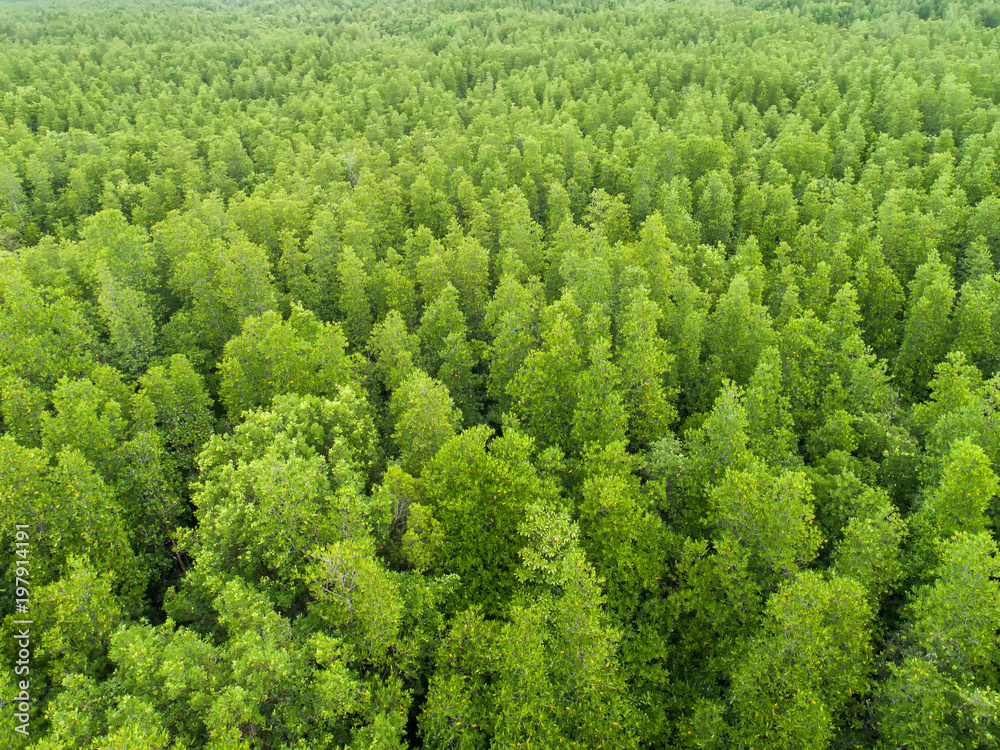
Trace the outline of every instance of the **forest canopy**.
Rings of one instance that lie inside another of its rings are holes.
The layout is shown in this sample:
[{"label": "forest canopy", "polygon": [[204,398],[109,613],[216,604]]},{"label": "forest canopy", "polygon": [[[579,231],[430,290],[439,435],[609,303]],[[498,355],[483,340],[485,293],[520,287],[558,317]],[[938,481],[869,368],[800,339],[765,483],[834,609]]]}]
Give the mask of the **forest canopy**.
[{"label": "forest canopy", "polygon": [[41,750],[632,749],[996,748],[1000,724],[1000,3],[929,0],[619,0],[153,0],[54,0],[0,4],[0,746]]}]

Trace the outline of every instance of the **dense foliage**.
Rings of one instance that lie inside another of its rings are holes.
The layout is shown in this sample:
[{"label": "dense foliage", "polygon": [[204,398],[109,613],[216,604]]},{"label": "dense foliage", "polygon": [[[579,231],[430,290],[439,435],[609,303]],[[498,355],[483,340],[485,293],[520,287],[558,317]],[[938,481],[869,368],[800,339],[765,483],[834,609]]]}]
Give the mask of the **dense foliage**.
[{"label": "dense foliage", "polygon": [[[0,6],[0,611],[0,746],[43,750],[411,748],[994,748],[1000,740],[1000,274],[1000,5],[932,0],[633,1],[561,0],[160,0],[56,0]],[[16,524],[30,527],[31,735],[15,728]]]}]

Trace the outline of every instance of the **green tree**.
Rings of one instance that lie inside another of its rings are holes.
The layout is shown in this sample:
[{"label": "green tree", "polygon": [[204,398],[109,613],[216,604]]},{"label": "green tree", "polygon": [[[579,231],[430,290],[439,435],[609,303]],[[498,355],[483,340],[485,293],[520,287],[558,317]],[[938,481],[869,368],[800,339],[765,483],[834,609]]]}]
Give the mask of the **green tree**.
[{"label": "green tree", "polygon": [[404,261],[395,249],[390,248],[385,259],[377,262],[369,279],[368,298],[371,303],[374,320],[381,320],[394,311],[399,313],[408,324],[413,324],[417,317],[417,295],[415,281],[408,272]]},{"label": "green tree", "polygon": [[916,657],[908,657],[900,665],[890,664],[890,675],[879,693],[879,729],[882,736],[895,747],[920,750],[946,746],[971,750],[985,749],[993,743],[1000,724],[1000,700],[995,692],[965,685],[949,678],[932,662]]},{"label": "green tree", "polygon": [[157,328],[148,298],[143,293],[129,287],[120,285],[108,277],[102,285],[99,303],[103,319],[108,327],[111,343],[117,355],[119,364],[124,371],[134,373],[144,368],[155,352]]},{"label": "green tree", "polygon": [[873,614],[861,585],[848,578],[833,577],[828,581],[813,571],[801,573],[772,596],[768,603],[764,627],[734,675],[730,690],[731,700],[737,716],[737,741],[744,747],[784,748],[827,748],[852,698],[866,691],[871,669],[871,622]]},{"label": "green tree", "polygon": [[614,581],[615,585],[607,594],[608,608],[617,614],[622,623],[629,623],[644,594],[654,596],[663,568],[662,550],[664,545],[662,523],[655,515],[648,497],[641,494],[638,479],[628,470],[636,468],[633,461],[624,450],[624,442],[594,446],[587,455],[587,465],[592,466],[581,488],[580,515],[581,545],[599,577],[605,581]]},{"label": "green tree", "polygon": [[715,530],[714,537],[730,546],[736,545],[747,554],[748,569],[766,589],[773,588],[779,581],[792,577],[798,570],[814,559],[822,542],[822,537],[813,524],[814,516],[813,500],[809,484],[803,473],[787,471],[779,475],[772,475],[764,467],[755,466],[745,470],[728,469],[723,480],[710,491],[709,521]]},{"label": "green tree", "polygon": [[228,230],[221,240],[198,216],[175,216],[160,225],[154,241],[173,252],[169,288],[182,304],[163,328],[164,348],[168,353],[184,353],[197,366],[212,364],[220,358],[226,343],[237,334],[245,318],[262,315],[276,307],[276,299],[268,259],[265,250],[251,243],[241,234]]},{"label": "green tree", "polygon": [[12,437],[21,445],[27,447],[41,447],[43,419],[50,401],[47,394],[40,388],[14,375],[6,378],[0,386],[0,415],[2,415],[4,432]]},{"label": "green tree", "polygon": [[904,309],[906,298],[903,287],[898,277],[887,263],[881,250],[873,243],[869,243],[855,263],[855,278],[862,315],[864,341],[883,357],[895,356],[902,333],[898,318]]},{"label": "green tree", "polygon": [[572,419],[577,400],[576,388],[578,375],[582,367],[582,353],[573,323],[564,311],[568,306],[570,315],[578,316],[579,311],[571,301],[564,307],[556,303],[545,311],[543,326],[541,348],[528,353],[508,388],[508,392],[515,400],[517,413],[523,417],[527,429],[543,448],[552,444],[568,451],[571,441]]},{"label": "green tree", "polygon": [[230,128],[211,144],[209,160],[211,172],[211,184],[225,197],[230,197],[238,190],[248,190],[254,175],[254,166],[238,134]]},{"label": "green tree", "polygon": [[468,336],[465,317],[459,305],[458,292],[450,283],[446,283],[438,297],[424,310],[417,333],[421,341],[422,361],[427,372],[436,376],[446,355],[445,340],[453,334],[464,339]]},{"label": "green tree", "polygon": [[665,351],[665,346],[659,335],[658,328],[661,312],[656,304],[649,299],[648,290],[641,286],[633,290],[631,300],[622,312],[618,325],[617,363],[622,375],[622,393],[629,418],[629,433],[632,440],[639,445],[644,445],[663,437],[676,417],[676,410],[671,402],[672,393],[667,389],[667,380],[672,364],[672,356]]},{"label": "green tree", "polygon": [[585,218],[586,223],[603,234],[610,245],[627,242],[633,238],[632,227],[628,204],[619,196],[612,197],[602,189],[597,189],[593,192]]},{"label": "green tree", "polygon": [[421,370],[415,370],[404,380],[393,394],[390,405],[395,427],[393,435],[403,469],[414,474],[419,474],[423,467],[455,432],[460,422],[460,414],[456,409],[446,386],[430,377]]},{"label": "green tree", "polygon": [[968,361],[963,352],[953,352],[935,368],[935,376],[929,385],[930,395],[927,400],[913,407],[913,423],[922,436],[927,455],[927,469],[931,481],[939,477],[946,457],[955,441],[968,436],[985,451],[995,467],[1000,456],[1000,446],[995,439],[989,425],[995,411],[993,395],[996,391],[996,377],[984,383],[980,371]]},{"label": "green tree", "polygon": [[96,571],[86,558],[71,556],[67,561],[69,570],[60,579],[40,588],[36,596],[37,604],[36,616],[41,636],[35,655],[49,673],[54,684],[60,684],[67,675],[79,674],[101,680],[109,666],[107,652],[111,636],[120,624],[125,611],[123,604],[114,593],[116,587],[113,575]]},{"label": "green tree", "polygon": [[960,748],[985,748],[994,741],[1000,718],[998,707],[995,633],[1000,612],[996,578],[999,573],[996,544],[986,533],[970,534],[959,532],[943,544],[936,580],[917,590],[911,602],[905,636],[905,658],[900,665],[892,665],[889,677],[880,687],[877,706],[881,733],[886,741],[905,748],[929,748],[943,744]]},{"label": "green tree", "polygon": [[475,610],[455,618],[443,658],[430,686],[427,708],[420,721],[425,737],[457,747],[481,747],[488,743],[503,745],[604,747],[629,748],[637,742],[632,727],[634,716],[616,659],[617,633],[608,625],[601,607],[601,594],[597,581],[576,540],[578,533],[565,511],[537,498],[529,504],[518,531],[524,545],[518,577],[533,588],[531,599],[514,606],[501,626],[483,620]]},{"label": "green tree", "polygon": [[44,414],[42,428],[42,443],[54,455],[67,447],[79,452],[110,483],[119,477],[123,468],[122,457],[117,448],[125,437],[128,426],[128,392],[122,385],[117,372],[105,372],[112,377],[105,380],[95,374],[95,378],[61,379],[52,393],[53,411]]},{"label": "green tree", "polygon": [[480,359],[480,348],[469,342],[463,332],[452,332],[442,341],[443,351],[442,361],[436,376],[449,390],[457,406],[462,412],[465,423],[474,423],[481,420],[480,375],[476,372]]},{"label": "green tree", "polygon": [[531,464],[533,443],[527,436],[509,427],[502,438],[492,437],[492,430],[479,425],[449,439],[422,472],[422,500],[435,520],[427,519],[426,525],[440,524],[441,547],[429,571],[459,575],[461,582],[455,599],[464,606],[481,605],[489,613],[498,613],[515,591],[515,571],[518,565],[518,527],[524,518],[525,509],[531,501],[552,498],[555,490]]},{"label": "green tree", "polygon": [[523,195],[515,188],[510,191],[500,207],[501,214],[497,218],[499,230],[499,252],[497,276],[509,274],[513,275],[523,282],[532,277],[539,279],[544,277],[544,252],[542,240],[543,228],[532,219],[529,206]]},{"label": "green tree", "polygon": [[774,347],[768,347],[763,353],[751,378],[746,393],[745,399],[748,424],[749,447],[754,454],[772,466],[787,465],[797,453],[797,440],[793,429],[794,425],[789,408],[789,400],[783,390],[781,361],[779,351]]},{"label": "green tree", "polygon": [[350,246],[342,249],[342,254],[337,266],[340,294],[338,302],[339,310],[343,318],[348,339],[354,348],[360,349],[367,340],[372,324],[371,311],[367,293],[368,278],[364,262]]},{"label": "green tree", "polygon": [[877,503],[871,504],[849,520],[843,530],[843,536],[834,547],[832,558],[832,569],[837,575],[852,578],[864,586],[867,592],[869,602],[875,607],[887,595],[893,593],[907,573],[901,547],[908,530],[908,525],[888,499],[882,496]]},{"label": "green tree", "polygon": [[701,226],[701,241],[710,245],[720,244],[728,245],[731,240],[734,215],[734,190],[731,177],[728,172],[712,171],[702,177],[695,186],[697,196],[697,206],[694,216]]},{"label": "green tree", "polygon": [[177,531],[178,546],[197,561],[195,582],[214,595],[226,581],[239,577],[269,593],[275,601],[287,606],[302,594],[298,567],[311,548],[336,541],[344,526],[364,522],[360,494],[366,485],[368,473],[378,461],[378,443],[366,402],[346,386],[332,400],[311,396],[278,396],[270,410],[252,411],[230,435],[212,437],[199,455],[199,479],[192,487],[198,527]]},{"label": "green tree", "polygon": [[116,593],[135,606],[145,586],[144,572],[136,562],[130,532],[112,489],[77,450],[67,446],[51,459],[43,450],[25,448],[16,444],[8,435],[0,438],[0,466],[3,470],[0,497],[4,504],[8,570],[11,580],[18,561],[15,552],[15,524],[26,523],[32,527],[31,580],[39,588],[57,580],[72,556],[87,560],[96,548],[103,552],[91,560],[97,572],[112,575]]},{"label": "green tree", "polygon": [[992,275],[981,275],[964,282],[954,312],[955,339],[953,349],[963,351],[969,360],[975,363],[988,375],[995,373],[1000,363],[1000,344],[996,333],[1000,312],[997,306],[998,295],[1000,295],[1000,282]]},{"label": "green tree", "polygon": [[[725,476],[727,469],[739,470],[747,468],[753,459],[749,447],[749,425],[741,388],[730,382],[725,382],[710,412],[700,427],[690,431],[687,440],[691,466],[685,474],[685,484],[689,492],[703,499],[711,486],[718,484]],[[690,509],[700,518],[705,508],[699,507]]]},{"label": "green tree", "polygon": [[935,367],[948,351],[950,340],[950,318],[955,295],[951,274],[939,258],[936,252],[932,252],[927,261],[918,268],[910,286],[904,335],[895,366],[897,382],[902,390],[915,399],[924,395]]},{"label": "green tree", "polygon": [[445,237],[443,258],[450,282],[458,292],[458,301],[473,336],[479,337],[483,336],[487,304],[489,297],[489,253],[475,238],[454,231],[454,226],[452,231]]},{"label": "green tree", "polygon": [[940,483],[926,497],[918,512],[921,517],[926,517],[935,538],[946,539],[958,531],[973,534],[984,531],[987,524],[987,513],[1000,488],[1000,481],[992,470],[990,462],[983,450],[968,438],[954,442],[944,463]]},{"label": "green tree", "polygon": [[922,501],[912,516],[913,542],[913,558],[910,565],[912,575],[921,579],[940,559],[941,544],[957,533],[976,534],[986,530],[992,502],[1000,489],[1000,483],[984,451],[967,437],[953,443],[949,452],[943,461],[939,480],[936,487],[927,487]]},{"label": "green tree", "polygon": [[233,420],[248,410],[268,406],[276,395],[286,393],[331,396],[342,386],[355,384],[356,379],[346,352],[346,340],[338,323],[320,323],[313,314],[296,305],[287,321],[274,311],[248,319],[243,326],[243,332],[228,341],[220,367],[220,398]]},{"label": "green tree", "polygon": [[370,352],[375,358],[375,375],[381,385],[389,392],[395,391],[413,371],[419,361],[420,351],[420,343],[418,337],[408,331],[405,321],[398,311],[393,310],[374,329],[369,339],[368,346]]},{"label": "green tree", "polygon": [[737,274],[730,283],[728,291],[720,298],[708,321],[706,340],[712,370],[717,380],[727,378],[744,385],[748,383],[764,350],[776,341],[770,317],[765,307],[751,297],[748,279],[742,274]]},{"label": "green tree", "polygon": [[512,276],[504,276],[497,287],[488,308],[486,323],[492,337],[492,344],[489,351],[489,373],[487,383],[487,393],[498,403],[497,411],[502,414],[510,410],[514,403],[515,397],[508,389],[511,382],[517,374],[527,356],[538,347],[540,340],[539,321],[542,304],[541,288],[533,284],[523,285]]},{"label": "green tree", "polygon": [[134,399],[133,409],[138,424],[146,415],[151,423],[143,426],[155,427],[162,433],[167,447],[172,453],[180,468],[186,471],[192,470],[198,453],[213,431],[212,402],[206,390],[204,381],[184,355],[178,354],[172,356],[166,364],[150,367],[140,380],[140,388]]},{"label": "green tree", "polygon": [[975,679],[979,683],[997,689],[996,653],[1000,647],[992,636],[1000,619],[1000,599],[998,595],[996,544],[985,532],[972,533],[958,532],[944,544],[936,580],[919,591],[911,605],[912,623],[907,633],[913,646],[956,676]]},{"label": "green tree", "polygon": [[94,367],[99,349],[96,334],[80,303],[62,295],[48,296],[32,286],[22,274],[3,269],[0,279],[0,292],[2,299],[0,316],[0,368],[42,387],[51,388],[61,376],[78,377],[87,373]]},{"label": "green tree", "polygon": [[578,374],[576,385],[578,399],[572,416],[572,436],[576,445],[608,445],[626,439],[627,413],[621,390],[621,372],[612,359],[610,334],[607,319],[592,313],[587,320],[589,345],[586,360],[587,367]]}]

